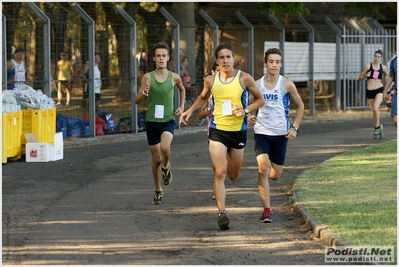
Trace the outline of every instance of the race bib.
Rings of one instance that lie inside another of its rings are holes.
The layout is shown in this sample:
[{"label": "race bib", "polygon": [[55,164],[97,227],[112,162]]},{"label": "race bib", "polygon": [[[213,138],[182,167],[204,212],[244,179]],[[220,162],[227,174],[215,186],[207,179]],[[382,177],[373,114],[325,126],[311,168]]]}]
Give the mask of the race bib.
[{"label": "race bib", "polygon": [[223,100],[221,101],[222,109],[222,115],[225,116],[232,115],[232,107],[231,100]]},{"label": "race bib", "polygon": [[162,105],[155,105],[155,118],[163,119],[164,117],[164,106]]},{"label": "race bib", "polygon": [[62,72],[61,74],[63,78],[68,78],[68,72]]},{"label": "race bib", "polygon": [[373,76],[371,76],[375,79],[378,79],[379,75],[380,72],[378,71],[374,71],[373,74]]}]

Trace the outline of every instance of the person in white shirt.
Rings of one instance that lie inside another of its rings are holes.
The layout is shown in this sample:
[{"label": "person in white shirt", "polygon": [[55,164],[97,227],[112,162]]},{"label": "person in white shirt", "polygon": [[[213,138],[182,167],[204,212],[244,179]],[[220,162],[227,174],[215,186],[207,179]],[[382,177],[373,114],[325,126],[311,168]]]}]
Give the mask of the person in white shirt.
[{"label": "person in white shirt", "polygon": [[[94,78],[94,82],[95,102],[95,111],[98,112],[101,98],[101,84],[102,86],[101,74],[98,66],[101,61],[101,57],[100,53],[96,52],[95,53]],[[83,66],[79,76],[81,80],[85,83],[83,98],[87,101],[86,102],[85,108],[83,116],[84,119],[88,119],[89,115],[89,90],[90,92],[89,81],[88,73],[89,69],[89,62],[87,61]]]},{"label": "person in white shirt", "polygon": [[26,70],[24,61],[25,57],[25,50],[21,48],[16,48],[14,51],[13,55],[13,59],[9,60],[7,63],[7,88],[8,90],[12,90],[15,88],[22,87],[26,82]]},{"label": "person in white shirt", "polygon": [[[280,69],[282,66],[282,51],[276,48],[272,48],[265,51],[264,63],[268,73],[255,82],[265,100],[265,104],[258,109],[256,117],[252,115],[248,117],[248,126],[254,126],[254,137],[255,153],[258,165],[258,187],[263,208],[263,212],[260,221],[263,222],[272,222],[272,212],[270,200],[270,192],[268,178],[275,180],[279,179],[282,172],[285,159],[288,140],[293,140],[296,138],[301,120],[304,112],[304,105],[300,96],[294,83],[279,74]],[[297,106],[297,110],[293,124],[290,126],[289,117],[290,102],[291,98]]]}]

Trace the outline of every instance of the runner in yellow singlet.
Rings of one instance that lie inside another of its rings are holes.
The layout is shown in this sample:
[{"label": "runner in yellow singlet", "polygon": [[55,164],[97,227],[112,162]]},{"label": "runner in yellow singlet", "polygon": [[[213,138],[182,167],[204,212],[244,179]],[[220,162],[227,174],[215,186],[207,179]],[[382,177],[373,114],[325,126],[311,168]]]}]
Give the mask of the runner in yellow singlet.
[{"label": "runner in yellow singlet", "polygon": [[[236,180],[240,172],[243,160],[244,153],[244,149],[247,139],[247,119],[248,113],[256,110],[264,104],[264,99],[258,89],[252,76],[247,73],[234,69],[234,49],[230,44],[222,43],[215,49],[215,58],[219,68],[219,72],[205,77],[203,90],[189,109],[181,115],[180,122],[185,124],[187,119],[191,117],[193,113],[206,103],[211,94],[213,98],[212,117],[210,122],[209,137],[209,148],[210,156],[214,172],[214,178],[213,189],[219,213],[217,222],[220,229],[229,229],[229,218],[225,209],[226,188],[224,184],[226,173],[231,180]],[[254,97],[255,101],[249,105],[249,96],[251,93]]]}]

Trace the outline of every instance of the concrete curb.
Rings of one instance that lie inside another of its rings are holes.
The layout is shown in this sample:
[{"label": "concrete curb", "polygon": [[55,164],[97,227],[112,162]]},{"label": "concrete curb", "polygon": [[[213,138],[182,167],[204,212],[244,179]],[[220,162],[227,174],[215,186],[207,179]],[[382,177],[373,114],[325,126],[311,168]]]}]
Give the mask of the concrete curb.
[{"label": "concrete curb", "polygon": [[303,204],[299,201],[296,195],[295,191],[293,191],[293,201],[294,207],[304,218],[306,222],[311,228],[313,232],[316,236],[324,241],[330,246],[350,246],[350,244],[345,241],[341,238],[335,234],[331,232],[324,226],[319,222],[315,220],[311,214],[305,209]]},{"label": "concrete curb", "polygon": [[[332,246],[341,246],[350,247],[351,245],[337,235],[328,230],[324,225],[314,219],[312,215],[305,209],[303,204],[299,201],[294,190],[293,190],[292,194],[293,198],[293,203],[294,207],[302,216],[305,220],[307,224],[311,227],[313,233],[319,238],[324,241],[327,245]],[[373,262],[365,262],[364,265],[381,265],[381,264]]]}]

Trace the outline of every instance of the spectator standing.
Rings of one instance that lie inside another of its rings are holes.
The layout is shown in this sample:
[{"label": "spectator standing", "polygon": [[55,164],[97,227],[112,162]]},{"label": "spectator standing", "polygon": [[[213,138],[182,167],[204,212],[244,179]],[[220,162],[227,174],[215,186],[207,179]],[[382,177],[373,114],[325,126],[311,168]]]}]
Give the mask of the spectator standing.
[{"label": "spectator standing", "polygon": [[187,56],[183,56],[182,58],[181,65],[180,74],[183,84],[185,87],[189,87],[190,85],[190,81],[191,79],[188,72],[188,58]]},{"label": "spectator standing", "polygon": [[[244,154],[244,150],[247,140],[247,114],[252,111],[256,110],[264,104],[264,100],[260,92],[257,88],[254,79],[247,73],[234,69],[234,49],[229,43],[222,43],[215,49],[215,61],[219,67],[219,71],[212,75],[206,76],[204,82],[204,88],[191,107],[183,113],[180,119],[181,123],[186,124],[187,119],[191,117],[193,112],[197,110],[206,103],[211,94],[213,98],[213,106],[209,132],[209,151],[214,173],[213,189],[218,210],[218,227],[223,230],[229,229],[229,218],[225,209],[226,192],[225,185],[225,179],[226,173],[231,180],[236,180],[241,170]],[[255,101],[251,104],[249,104],[249,94],[253,94]]]},{"label": "spectator standing", "polygon": [[57,74],[58,84],[57,82],[58,88],[57,97],[58,101],[55,106],[62,106],[62,95],[63,91],[65,91],[66,97],[66,101],[65,106],[67,107],[69,106],[70,98],[70,92],[72,88],[72,84],[74,73],[74,69],[71,62],[70,61],[66,59],[66,54],[63,50],[60,54],[60,59],[57,63]]},{"label": "spectator standing", "polygon": [[[174,70],[174,60],[172,57],[168,62],[168,69],[173,72],[178,72]],[[182,65],[181,62],[184,55],[183,51],[180,48],[179,53],[179,73],[182,69]]]},{"label": "spectator standing", "polygon": [[[263,212],[260,221],[263,222],[272,222],[273,213],[271,207],[270,198],[269,177],[273,180],[278,180],[282,172],[285,159],[288,140],[293,140],[296,138],[301,120],[304,112],[304,105],[300,96],[294,83],[279,74],[282,64],[282,51],[276,48],[270,48],[265,53],[264,62],[267,72],[263,77],[256,81],[259,91],[265,99],[265,104],[259,108],[256,116],[249,115],[248,126],[254,126],[254,138],[255,154],[258,166],[258,188],[263,208]],[[289,122],[290,104],[291,98],[297,106],[297,110],[294,121],[291,127]]]},{"label": "spectator standing", "polygon": [[[391,117],[393,117],[393,120],[396,127],[397,127],[397,82],[396,78],[397,74],[397,55],[394,55],[390,61],[389,74],[389,76],[386,82],[383,94],[384,96],[384,100],[387,105],[390,105],[391,111]],[[390,92],[387,92],[391,85],[392,85]],[[391,101],[390,103],[388,102]]]},{"label": "spectator standing", "polygon": [[13,59],[7,61],[7,88],[8,90],[12,90],[17,87],[22,87],[26,82],[26,70],[24,61],[25,57],[25,50],[21,48],[15,48],[13,55]]},{"label": "spectator standing", "polygon": [[[147,140],[151,154],[152,162],[152,170],[155,188],[155,194],[152,201],[153,206],[161,203],[163,195],[163,191],[161,183],[161,175],[164,186],[172,183],[173,176],[172,176],[170,160],[171,156],[170,146],[174,136],[175,120],[175,116],[179,117],[184,110],[185,96],[185,89],[183,85],[179,74],[171,72],[167,68],[170,52],[169,46],[165,43],[160,42],[154,45],[153,50],[153,58],[156,66],[155,70],[144,74],[137,94],[134,101],[137,105],[142,102],[148,96],[148,108],[146,114],[146,128]],[[174,88],[176,84],[180,92],[180,106],[174,111]]]},{"label": "spectator standing", "polygon": [[366,94],[367,100],[369,104],[373,114],[374,124],[374,139],[382,139],[383,135],[383,126],[380,122],[380,113],[379,108],[383,100],[383,94],[384,88],[382,80],[384,75],[386,81],[388,77],[388,72],[386,66],[380,63],[382,59],[383,54],[381,50],[377,50],[374,54],[374,61],[371,63],[364,66],[358,78],[359,82],[367,78]]},{"label": "spectator standing", "polygon": [[[101,61],[101,56],[99,52],[95,52],[94,73],[94,81],[95,103],[95,111],[98,112],[101,99],[101,90],[102,82],[101,75],[99,67],[99,65]],[[89,62],[87,61],[83,66],[81,70],[79,75],[80,79],[84,82],[84,87],[83,98],[85,101],[85,107],[83,116],[84,120],[89,118],[89,102],[90,90],[92,90],[89,83]]]},{"label": "spectator standing", "polygon": [[141,80],[141,78],[146,72],[147,68],[147,64],[148,58],[146,53],[144,49],[142,48],[141,47],[139,51],[136,55],[137,62],[138,66],[138,76]]}]

